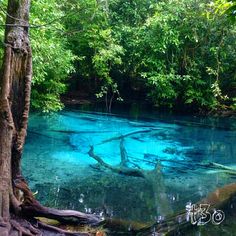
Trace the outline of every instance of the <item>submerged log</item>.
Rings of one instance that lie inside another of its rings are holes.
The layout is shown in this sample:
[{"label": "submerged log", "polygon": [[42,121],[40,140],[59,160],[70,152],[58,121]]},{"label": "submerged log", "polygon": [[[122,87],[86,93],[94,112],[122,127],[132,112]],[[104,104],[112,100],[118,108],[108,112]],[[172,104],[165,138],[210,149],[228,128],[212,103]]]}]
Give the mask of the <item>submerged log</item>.
[{"label": "submerged log", "polygon": [[122,138],[120,142],[120,151],[121,161],[120,166],[123,167],[127,167],[128,159],[127,151],[126,150],[124,146],[124,138]]},{"label": "submerged log", "polygon": [[210,164],[206,164],[206,166],[211,167],[217,169],[225,170],[233,172],[235,172],[236,175],[236,169],[231,167],[226,166],[218,163],[212,162],[208,163]]},{"label": "submerged log", "polygon": [[[180,231],[182,232],[194,226],[191,222],[187,220],[189,216],[188,217],[188,212],[185,210],[183,210],[178,213],[168,217],[163,221],[159,223],[154,223],[154,224],[140,230],[136,235],[141,236],[147,236],[155,232],[156,234],[173,235],[178,235]],[[209,207],[208,211],[213,213],[216,209],[223,210],[228,207],[232,203],[230,202],[235,201],[236,193],[236,183],[233,183],[217,189],[212,193],[211,193],[205,198],[196,203],[196,205],[205,204],[209,205]]]},{"label": "submerged log", "polygon": [[[145,159],[153,159],[156,161],[160,161],[161,163],[166,162],[173,163],[173,164],[182,166],[186,169],[193,170],[193,165],[194,167],[194,169],[200,168],[217,170],[221,170],[223,173],[231,175],[236,175],[236,168],[234,168],[221,164],[214,162],[210,162],[194,163],[194,165],[192,160],[179,160],[181,161],[170,159],[161,159],[157,156],[152,154],[144,154]],[[155,164],[155,162],[154,161],[146,160],[139,159],[135,157],[132,157],[132,159],[141,161],[146,162],[151,164]],[[170,167],[172,166],[167,166],[169,168],[176,168],[176,166]],[[162,164],[162,166],[166,166],[165,165]],[[177,168],[176,170],[178,171]],[[192,167],[189,167],[190,166]]]},{"label": "submerged log", "polygon": [[102,133],[112,133],[116,131],[108,131],[104,130],[106,131],[99,131],[89,130],[85,131],[87,130],[82,131],[84,130],[79,131],[67,130],[48,130],[51,132],[61,133],[70,134],[87,134]]},{"label": "submerged log", "polygon": [[130,168],[122,166],[113,166],[108,164],[101,159],[103,158],[101,158],[94,153],[94,148],[92,145],[88,153],[90,157],[91,157],[97,161],[100,165],[116,173],[126,175],[128,176],[139,177],[145,178],[145,174],[140,170],[138,169]]},{"label": "submerged log", "polygon": [[120,135],[104,140],[98,144],[96,145],[100,145],[110,142],[117,140],[120,140],[130,136],[136,135],[134,134],[148,133],[159,130],[163,130],[163,128],[148,128],[150,129],[146,129],[138,130],[124,134]]}]

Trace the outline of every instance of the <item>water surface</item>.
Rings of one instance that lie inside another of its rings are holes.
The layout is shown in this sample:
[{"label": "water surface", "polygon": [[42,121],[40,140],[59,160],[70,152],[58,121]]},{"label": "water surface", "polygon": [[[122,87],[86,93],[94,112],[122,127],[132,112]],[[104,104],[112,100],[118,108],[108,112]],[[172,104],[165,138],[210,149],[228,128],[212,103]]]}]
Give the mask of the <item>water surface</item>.
[{"label": "water surface", "polygon": [[[28,135],[23,158],[23,171],[33,191],[38,191],[37,198],[44,204],[51,207],[74,209],[90,213],[96,213],[102,216],[145,222],[152,222],[185,208],[187,202],[196,202],[219,187],[235,182],[235,175],[230,175],[221,170],[204,166],[212,162],[236,168],[236,142],[235,119],[229,119],[203,119],[191,117],[173,116],[154,116],[144,119],[132,118],[128,116],[120,116],[74,110],[68,110],[52,115],[31,114]],[[98,165],[97,161],[88,155],[91,146],[95,147],[93,152],[104,160],[107,164],[117,167],[121,166],[121,156],[120,147],[122,141],[128,161],[125,165],[129,168],[135,168],[144,172],[147,178],[128,176],[117,174],[108,169]]]}]

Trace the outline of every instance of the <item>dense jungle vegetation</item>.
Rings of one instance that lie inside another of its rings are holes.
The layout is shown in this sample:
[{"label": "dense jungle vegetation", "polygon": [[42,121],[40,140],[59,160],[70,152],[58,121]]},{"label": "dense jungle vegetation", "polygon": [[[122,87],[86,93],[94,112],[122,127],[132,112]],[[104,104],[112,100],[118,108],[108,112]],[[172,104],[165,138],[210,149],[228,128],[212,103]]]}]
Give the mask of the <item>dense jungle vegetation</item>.
[{"label": "dense jungle vegetation", "polygon": [[[32,107],[46,112],[61,109],[63,105],[60,100],[60,96],[69,90],[81,91],[98,100],[106,100],[108,104],[114,101],[124,103],[132,99],[146,102],[159,107],[177,108],[182,107],[195,110],[201,110],[236,109],[236,42],[235,5],[236,1],[180,0],[151,0],[147,1],[135,0],[128,1],[124,0],[50,0],[36,0],[32,2],[30,22],[31,26],[30,34],[33,51],[34,75],[32,97]],[[2,25],[4,25],[6,12],[6,1],[2,1],[0,19]],[[5,27],[1,27],[1,37]]]},{"label": "dense jungle vegetation", "polygon": [[[236,89],[236,0],[151,0],[145,1],[133,0],[4,0],[0,2],[0,34],[2,41],[0,48],[1,67],[0,90],[0,236],[86,235],[90,236],[123,235],[138,236],[163,234],[167,235],[196,235],[210,235],[235,234],[235,200],[236,193],[235,174],[236,138],[235,133]],[[129,109],[119,110],[119,115],[96,112],[103,106],[110,113],[114,104],[134,105]],[[182,115],[151,112],[145,118],[145,112],[150,108],[182,111]],[[233,116],[229,118],[188,116],[184,112]],[[73,105],[84,104],[75,109],[70,107],[54,114],[41,114],[60,110],[67,104]],[[194,226],[202,226],[209,223],[215,228],[206,228],[206,233]],[[144,116],[140,118],[130,113],[138,113],[140,106]],[[29,118],[30,107],[40,112],[33,112]],[[90,111],[82,111],[87,104],[92,105],[85,107]]]}]

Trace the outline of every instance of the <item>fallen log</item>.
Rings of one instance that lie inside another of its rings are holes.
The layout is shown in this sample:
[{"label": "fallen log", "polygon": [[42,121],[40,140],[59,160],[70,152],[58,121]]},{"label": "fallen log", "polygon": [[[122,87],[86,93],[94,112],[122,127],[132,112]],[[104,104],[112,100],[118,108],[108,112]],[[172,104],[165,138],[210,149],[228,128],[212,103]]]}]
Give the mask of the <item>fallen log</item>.
[{"label": "fallen log", "polygon": [[124,146],[124,138],[122,138],[120,144],[120,151],[121,161],[120,166],[123,167],[127,167],[128,159],[127,151],[126,150]]},{"label": "fallen log", "polygon": [[82,131],[84,130],[79,131],[67,130],[49,130],[49,132],[61,133],[70,134],[87,134],[102,133],[113,133],[116,131],[100,131],[89,130],[85,131],[87,130]]},{"label": "fallen log", "polygon": [[[148,236],[152,234],[150,233],[163,234],[168,236],[173,235],[178,235],[180,231],[182,232],[195,226],[192,223],[186,219],[188,219],[188,212],[185,210],[183,210],[178,213],[168,217],[163,221],[158,223],[158,222],[153,224],[148,227],[142,229],[135,235],[140,236]],[[196,205],[205,204],[209,205],[209,212],[214,212],[215,210],[216,209],[223,210],[230,205],[232,201],[235,201],[236,193],[236,183],[233,183],[217,189],[212,193],[211,193],[205,198],[196,203]]]},{"label": "fallen log", "polygon": [[126,175],[128,176],[139,177],[145,178],[145,176],[144,172],[138,169],[130,168],[122,166],[112,166],[103,161],[102,158],[101,158],[94,153],[94,148],[92,145],[88,153],[90,157],[91,157],[95,160],[102,166],[113,171],[115,173]]},{"label": "fallen log", "polygon": [[120,135],[104,140],[98,144],[96,145],[100,145],[113,141],[123,139],[126,137],[131,136],[137,134],[144,133],[148,133],[159,130],[163,130],[163,128],[148,128],[150,129],[146,129],[138,130],[124,134]]},{"label": "fallen log", "polygon": [[236,175],[236,169],[231,167],[226,166],[218,163],[213,162],[209,162],[211,163],[206,164],[206,166],[216,168],[214,169],[218,169],[225,170],[235,172]]}]

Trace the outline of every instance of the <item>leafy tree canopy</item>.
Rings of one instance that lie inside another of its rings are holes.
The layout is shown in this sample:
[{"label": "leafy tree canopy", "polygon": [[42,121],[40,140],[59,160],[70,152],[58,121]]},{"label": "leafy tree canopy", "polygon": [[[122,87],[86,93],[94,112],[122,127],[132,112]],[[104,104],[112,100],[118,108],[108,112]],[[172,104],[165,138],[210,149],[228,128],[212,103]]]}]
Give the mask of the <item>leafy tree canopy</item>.
[{"label": "leafy tree canopy", "polygon": [[[97,99],[116,100],[122,101],[130,99],[134,94],[142,94],[142,98],[159,107],[163,106],[173,108],[182,106],[196,109],[213,110],[227,107],[236,108],[236,75],[235,71],[236,57],[236,24],[231,20],[235,18],[235,7],[236,1],[220,0],[215,1],[202,0],[197,2],[193,0],[151,0],[147,1],[135,0],[131,1],[121,0],[74,0],[66,1],[50,0],[38,0],[32,2],[31,17],[31,38],[33,51],[34,73],[32,99],[32,107],[47,111],[62,109],[60,95],[66,91],[68,84],[67,80],[72,74],[74,80],[83,81],[88,85],[90,91]],[[1,11],[0,20],[3,25],[5,21],[3,9],[7,9],[5,0],[1,4]],[[3,28],[1,28],[0,34],[3,35]]]}]

